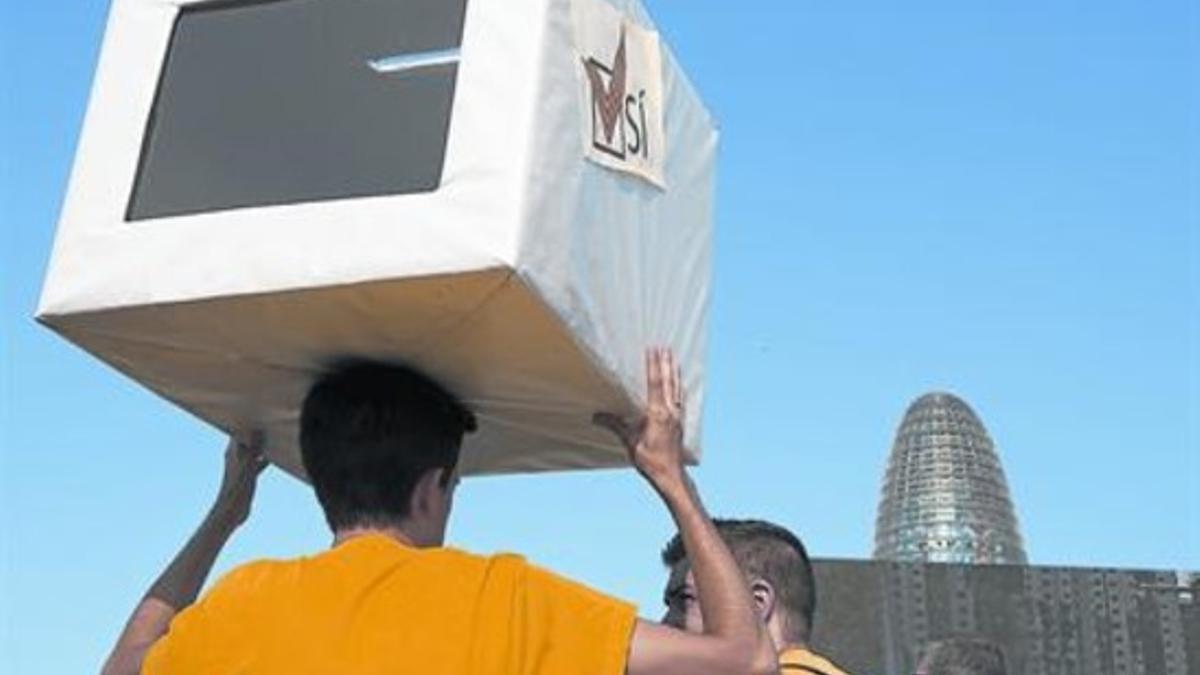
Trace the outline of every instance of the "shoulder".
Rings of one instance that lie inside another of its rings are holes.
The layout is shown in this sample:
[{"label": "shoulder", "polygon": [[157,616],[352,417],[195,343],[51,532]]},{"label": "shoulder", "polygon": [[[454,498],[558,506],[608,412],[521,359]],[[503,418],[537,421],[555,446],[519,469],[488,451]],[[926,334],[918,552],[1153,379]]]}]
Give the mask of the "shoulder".
[{"label": "shoulder", "polygon": [[213,610],[233,603],[241,603],[246,597],[266,592],[294,573],[300,561],[274,560],[258,560],[239,565],[222,575],[206,592],[197,604]]},{"label": "shoulder", "polygon": [[524,584],[530,583],[538,584],[562,582],[573,583],[565,578],[549,570],[529,562],[525,556],[515,553],[504,552],[483,556],[468,554],[462,554],[471,557],[471,563],[483,571],[488,578],[496,581],[507,580]]},{"label": "shoulder", "polygon": [[524,587],[531,596],[539,596],[568,612],[591,613],[597,612],[606,613],[612,612],[626,617],[631,621],[636,615],[636,607],[632,604],[592,587],[587,584],[525,561],[518,556],[518,560],[505,561],[520,568]]},{"label": "shoulder", "polygon": [[213,588],[224,587],[235,588],[264,582],[285,575],[302,563],[304,558],[293,560],[262,559],[244,563],[233,568],[220,577]]},{"label": "shoulder", "polygon": [[522,574],[532,567],[522,555],[508,552],[485,555],[476,554],[451,547],[446,547],[433,550],[432,554],[439,565],[444,565],[486,574],[498,573],[505,574]]},{"label": "shoulder", "polygon": [[531,564],[523,555],[507,552],[484,555],[475,554],[448,547],[435,550],[431,561],[440,569],[457,569],[465,573],[480,577],[485,586],[495,589],[500,587],[515,588],[542,587],[561,583],[572,584],[569,580],[541,567]]}]

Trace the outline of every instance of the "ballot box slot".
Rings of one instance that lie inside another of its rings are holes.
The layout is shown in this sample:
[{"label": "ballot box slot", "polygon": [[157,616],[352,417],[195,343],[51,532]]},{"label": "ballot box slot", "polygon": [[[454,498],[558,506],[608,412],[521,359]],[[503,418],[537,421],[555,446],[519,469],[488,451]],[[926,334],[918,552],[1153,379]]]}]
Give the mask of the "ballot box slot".
[{"label": "ballot box slot", "polygon": [[417,73],[423,70],[436,67],[457,64],[461,56],[461,49],[455,48],[414,53],[400,54],[370,60],[366,63],[376,72],[382,74],[408,74]]}]

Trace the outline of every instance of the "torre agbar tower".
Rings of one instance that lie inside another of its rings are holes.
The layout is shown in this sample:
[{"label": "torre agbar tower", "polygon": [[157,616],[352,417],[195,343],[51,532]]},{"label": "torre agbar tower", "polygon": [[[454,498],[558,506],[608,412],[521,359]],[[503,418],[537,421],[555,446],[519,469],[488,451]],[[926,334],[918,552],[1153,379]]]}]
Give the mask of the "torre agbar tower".
[{"label": "torre agbar tower", "polygon": [[1026,556],[1005,477],[990,437],[974,411],[962,400],[950,394],[937,392],[923,395],[910,405],[898,429],[886,470],[876,524],[874,558],[887,560],[967,563],[1027,564]]}]

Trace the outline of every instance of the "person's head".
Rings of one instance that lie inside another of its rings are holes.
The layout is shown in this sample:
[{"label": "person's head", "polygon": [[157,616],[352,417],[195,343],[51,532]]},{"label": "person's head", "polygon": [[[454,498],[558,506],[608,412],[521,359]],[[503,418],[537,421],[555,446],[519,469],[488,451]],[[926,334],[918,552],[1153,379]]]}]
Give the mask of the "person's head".
[{"label": "person's head", "polygon": [[300,442],[303,464],[333,532],[357,529],[399,528],[418,546],[441,545],[457,479],[455,470],[463,434],[475,430],[475,419],[453,395],[422,374],[404,366],[364,361],[342,362],[317,380],[304,399],[300,422]]},{"label": "person's head", "polygon": [[915,675],[1007,675],[1004,654],[999,646],[982,638],[966,637],[957,637],[934,642],[928,645]]},{"label": "person's head", "polygon": [[[722,538],[731,551],[746,579],[757,610],[777,644],[807,644],[812,627],[816,601],[815,583],[809,558],[801,541],[786,528],[761,520],[715,519],[715,523]],[[663,623],[694,632],[703,631],[703,623],[689,562],[680,537],[675,535],[662,551],[662,561],[669,569],[670,573],[664,595],[667,610]]]}]

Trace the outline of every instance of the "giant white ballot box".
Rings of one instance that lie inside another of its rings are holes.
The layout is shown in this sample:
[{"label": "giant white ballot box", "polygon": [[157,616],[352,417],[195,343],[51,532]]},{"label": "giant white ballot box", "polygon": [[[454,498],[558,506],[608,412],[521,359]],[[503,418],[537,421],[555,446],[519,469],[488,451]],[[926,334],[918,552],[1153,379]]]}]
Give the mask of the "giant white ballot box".
[{"label": "giant white ballot box", "polygon": [[464,446],[462,469],[469,474],[616,466],[626,461],[615,440],[589,423],[595,410],[635,413],[644,395],[643,347],[669,345],[679,355],[688,392],[687,444],[698,460],[709,293],[716,133],[713,120],[637,0],[114,0],[38,311],[38,319],[80,347],[189,412],[226,431],[263,429],[272,461],[303,478],[297,443],[298,407],[316,375],[342,357],[369,357],[412,364],[443,383],[476,411],[481,427]]}]

